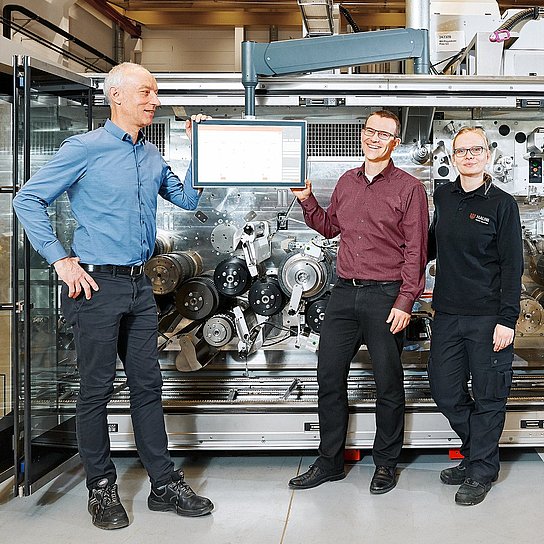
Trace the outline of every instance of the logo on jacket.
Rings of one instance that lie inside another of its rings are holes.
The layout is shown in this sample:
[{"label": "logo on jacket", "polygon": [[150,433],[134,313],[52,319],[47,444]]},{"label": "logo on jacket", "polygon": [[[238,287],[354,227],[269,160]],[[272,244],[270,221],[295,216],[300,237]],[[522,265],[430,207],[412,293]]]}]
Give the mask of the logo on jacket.
[{"label": "logo on jacket", "polygon": [[470,213],[469,216],[470,219],[483,224],[488,225],[490,221],[490,218],[476,214],[477,213]]}]

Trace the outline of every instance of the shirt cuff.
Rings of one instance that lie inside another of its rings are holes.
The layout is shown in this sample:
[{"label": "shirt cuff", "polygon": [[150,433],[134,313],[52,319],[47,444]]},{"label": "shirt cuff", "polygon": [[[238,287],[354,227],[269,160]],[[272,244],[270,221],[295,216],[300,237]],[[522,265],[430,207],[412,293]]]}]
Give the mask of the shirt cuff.
[{"label": "shirt cuff", "polygon": [[58,240],[49,245],[40,252],[45,259],[46,259],[49,264],[53,264],[55,262],[68,256],[66,251],[60,242]]},{"label": "shirt cuff", "polygon": [[308,211],[314,208],[318,207],[318,205],[319,205],[317,200],[313,194],[311,194],[307,199],[303,201],[299,201],[300,204],[304,209]]},{"label": "shirt cuff", "polygon": [[515,330],[516,325],[517,321],[517,317],[513,320],[508,318],[502,317],[499,316],[497,323],[504,326]]},{"label": "shirt cuff", "polygon": [[395,308],[403,311],[411,315],[414,302],[411,298],[406,297],[405,295],[399,294],[393,306]]}]

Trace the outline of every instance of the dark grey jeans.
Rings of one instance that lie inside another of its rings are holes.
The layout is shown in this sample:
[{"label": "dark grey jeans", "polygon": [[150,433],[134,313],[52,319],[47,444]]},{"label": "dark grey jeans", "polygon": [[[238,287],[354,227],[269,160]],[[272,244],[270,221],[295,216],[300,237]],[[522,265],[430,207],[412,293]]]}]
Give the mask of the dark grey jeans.
[{"label": "dark grey jeans", "polygon": [[403,344],[403,332],[393,335],[386,321],[400,288],[400,282],[384,283],[358,287],[340,279],[332,291],[321,330],[318,357],[318,406],[320,430],[319,456],[315,464],[326,471],[338,471],[344,468],[344,453],[349,415],[347,391],[347,379],[351,361],[362,344],[366,344],[371,358],[377,395],[376,408],[376,431],[373,449],[373,458],[376,465],[396,466],[403,445],[405,401],[403,383],[403,372],[400,356]]},{"label": "dark grey jeans", "polygon": [[[497,322],[497,316],[469,316],[453,315],[436,312],[433,320],[431,348],[428,370],[432,396],[441,412],[447,417],[452,428],[462,440],[461,452],[464,456],[467,467],[467,475],[483,484],[492,481],[499,473],[499,441],[504,425],[507,399],[512,381],[513,345],[498,352],[493,351],[493,332]],[[472,396],[467,382],[472,379]]]},{"label": "dark grey jeans", "polygon": [[82,294],[76,300],[68,298],[66,285],[62,285],[61,300],[62,311],[74,334],[80,378],[80,388],[76,410],[78,448],[86,471],[88,488],[92,489],[100,479],[106,477],[112,484],[116,479],[116,469],[111,459],[106,407],[113,393],[117,354],[123,363],[130,392],[130,409],[137,450],[153,484],[162,485],[170,480],[173,464],[168,451],[161,397],[162,379],[158,362],[157,341],[157,311],[149,279],[143,274],[137,277],[92,272],[92,275],[99,287],[99,291],[93,293],[89,301]]}]

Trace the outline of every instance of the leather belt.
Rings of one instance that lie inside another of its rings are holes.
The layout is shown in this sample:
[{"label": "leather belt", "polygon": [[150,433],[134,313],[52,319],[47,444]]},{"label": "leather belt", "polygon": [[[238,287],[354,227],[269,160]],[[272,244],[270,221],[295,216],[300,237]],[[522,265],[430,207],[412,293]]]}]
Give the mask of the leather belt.
[{"label": "leather belt", "polygon": [[401,280],[378,281],[378,280],[354,279],[338,278],[343,282],[347,284],[352,285],[356,287],[362,287],[380,285],[390,284],[397,283],[401,283]]},{"label": "leather belt", "polygon": [[114,275],[125,275],[133,277],[138,277],[144,273],[144,266],[143,264],[131,266],[113,265],[95,265],[91,264],[79,263],[82,268],[88,272],[97,272],[108,273]]}]

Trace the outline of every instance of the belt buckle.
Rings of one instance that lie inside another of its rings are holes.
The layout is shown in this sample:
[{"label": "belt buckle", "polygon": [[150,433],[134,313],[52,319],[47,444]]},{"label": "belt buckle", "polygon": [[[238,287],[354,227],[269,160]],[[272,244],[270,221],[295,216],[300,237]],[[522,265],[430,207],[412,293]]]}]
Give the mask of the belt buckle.
[{"label": "belt buckle", "polygon": [[130,276],[139,276],[142,272],[142,267],[143,265],[139,264],[141,265],[132,265],[130,268]]},{"label": "belt buckle", "polygon": [[351,281],[352,281],[353,286],[357,287],[359,286],[357,282],[358,280],[354,278],[353,277]]}]

